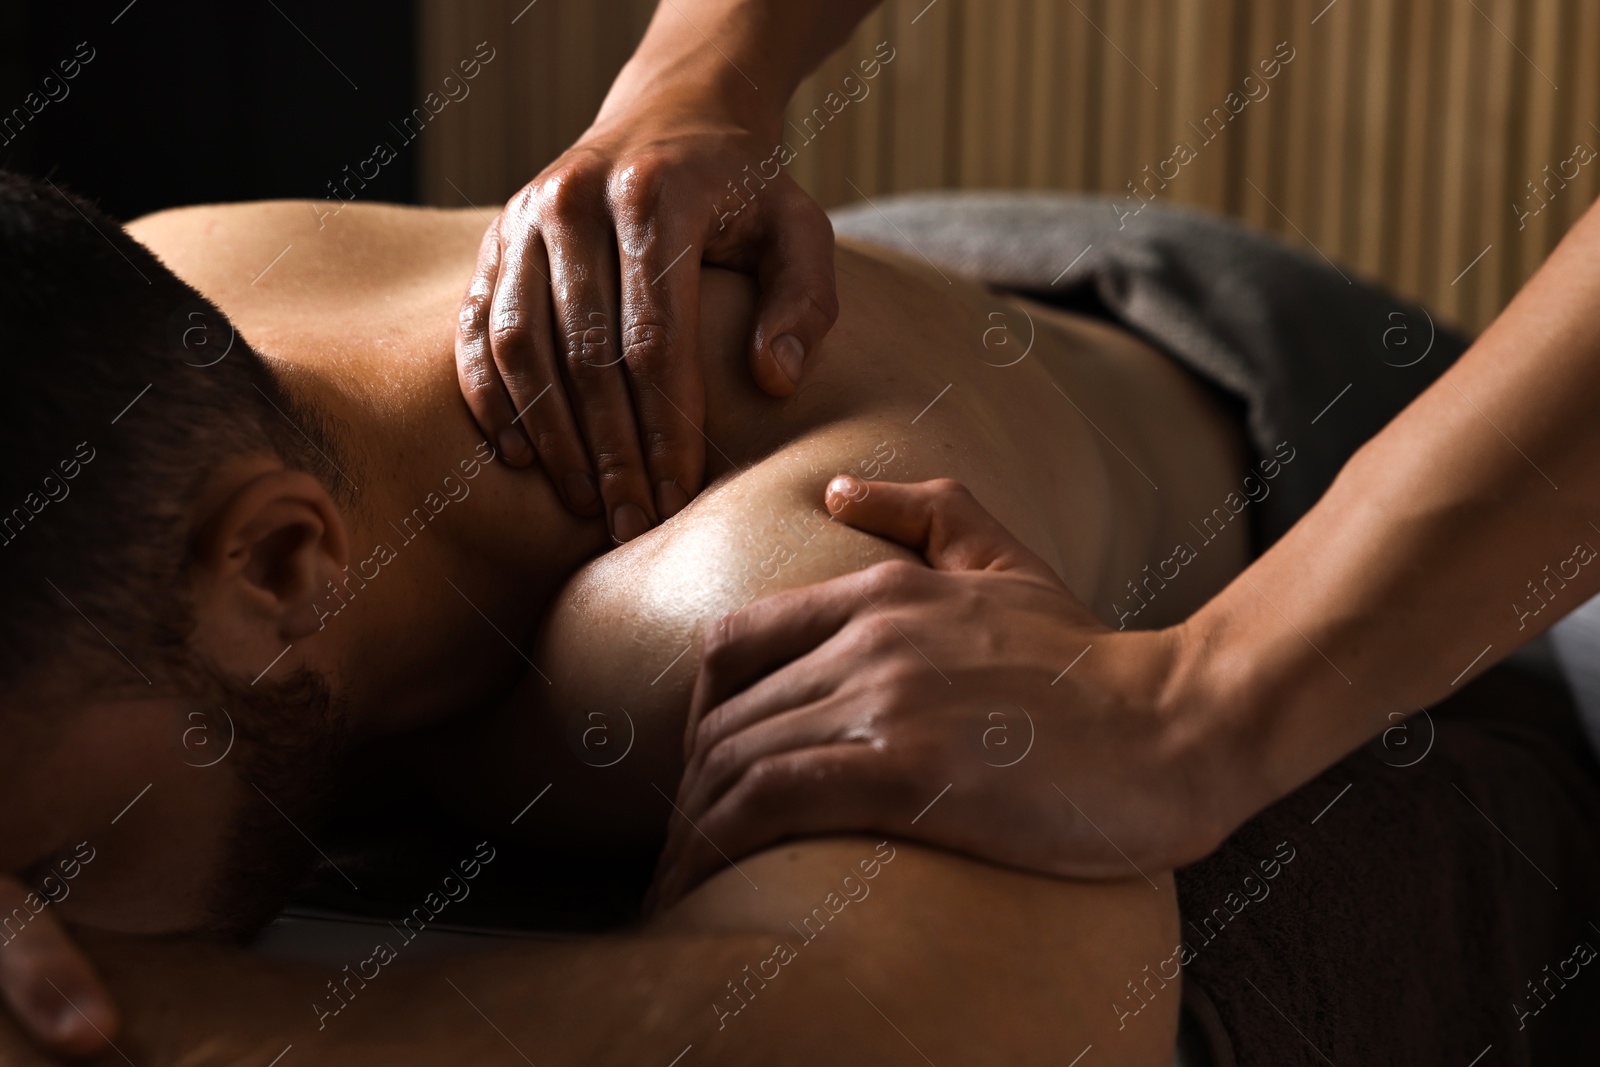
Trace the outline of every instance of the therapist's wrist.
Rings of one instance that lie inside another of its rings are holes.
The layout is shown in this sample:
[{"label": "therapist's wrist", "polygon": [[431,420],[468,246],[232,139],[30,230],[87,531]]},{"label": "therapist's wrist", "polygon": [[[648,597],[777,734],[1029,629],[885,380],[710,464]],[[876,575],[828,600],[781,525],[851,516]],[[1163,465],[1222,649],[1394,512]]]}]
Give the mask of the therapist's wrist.
[{"label": "therapist's wrist", "polygon": [[[758,56],[743,55],[742,62],[696,41],[698,47],[685,48],[675,38],[655,45],[648,38],[618,74],[595,117],[594,127],[626,121],[627,116],[645,108],[655,110],[665,106],[701,121],[726,121],[766,140],[778,140],[786,108],[799,82],[800,74],[774,70]],[[745,72],[747,68],[760,74],[753,82]]]},{"label": "therapist's wrist", "polygon": [[[1161,629],[1103,632],[1092,642],[1093,657],[1075,670],[1077,685],[1062,687],[1055,707],[1066,723],[1087,712],[1108,713],[1117,725],[1104,744],[1108,775],[1133,792],[1125,798],[1148,812],[1143,858],[1163,869],[1185,866],[1209,855],[1256,809],[1257,793],[1242,787],[1252,761],[1248,730],[1235,718],[1208,668],[1204,630],[1182,623]],[[1069,627],[1061,646],[1081,640],[1078,630]]]},{"label": "therapist's wrist", "polygon": [[1318,644],[1284,620],[1252,583],[1236,581],[1174,630],[1174,656],[1160,700],[1167,716],[1180,723],[1179,735],[1210,788],[1209,796],[1197,796],[1197,802],[1214,805],[1210,818],[1226,833],[1316,776],[1374,734],[1381,720],[1357,696],[1357,687],[1318,650],[1339,647],[1335,634],[1318,631]]},{"label": "therapist's wrist", "polygon": [[1167,748],[1187,785],[1198,857],[1215,849],[1240,825],[1298,785],[1278,760],[1283,723],[1277,713],[1287,700],[1293,673],[1251,637],[1241,621],[1222,612],[1202,612],[1161,632],[1168,648],[1168,661],[1155,698],[1156,713],[1164,725]]}]

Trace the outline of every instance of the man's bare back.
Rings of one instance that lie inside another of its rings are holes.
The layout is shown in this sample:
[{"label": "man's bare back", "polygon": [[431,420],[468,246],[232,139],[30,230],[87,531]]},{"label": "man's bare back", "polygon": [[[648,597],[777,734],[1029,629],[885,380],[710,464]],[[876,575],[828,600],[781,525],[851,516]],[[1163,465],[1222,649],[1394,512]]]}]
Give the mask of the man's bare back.
[{"label": "man's bare back", "polygon": [[[414,548],[402,520],[440,477],[481,443],[458,398],[450,355],[451,316],[485,221],[476,212],[354,206],[323,226],[307,204],[273,203],[172,211],[133,224],[132,231],[220,306],[260,352],[287,362],[289,381],[304,383],[333,415],[357,429],[354,452],[387,457],[420,475],[407,496],[360,506],[371,532],[353,537],[356,558],[392,546],[401,576],[354,584],[328,606],[343,610],[394,613],[383,592],[425,581],[445,611],[468,600],[525,649],[537,669],[531,671],[499,641],[450,648],[451,667],[428,660],[380,693],[391,710],[438,691],[422,675],[523,673],[525,682],[500,719],[468,737],[451,730],[460,754],[451,769],[481,802],[512,803],[529,779],[558,783],[575,807],[546,832],[569,844],[607,849],[653,845],[678,771],[684,711],[705,623],[753,599],[907,553],[825,519],[820,490],[835,473],[899,481],[953,476],[1044,559],[1105,622],[1139,590],[1150,599],[1135,625],[1162,625],[1185,617],[1245,562],[1245,524],[1231,524],[1168,586],[1152,587],[1148,571],[1236,486],[1237,432],[1182,370],[1124,332],[1093,320],[991,295],[971,284],[866,245],[838,252],[843,310],[834,332],[811,358],[805,388],[787,401],[757,392],[740,364],[754,288],[744,276],[707,269],[700,323],[708,393],[706,432],[712,489],[651,534],[600,556],[563,589],[534,645],[542,591],[595,549],[602,526],[571,519],[539,474],[493,470],[483,501],[444,515],[435,530],[486,554],[475,576],[418,539]],[[572,745],[573,731],[597,744],[633,745],[626,762]],[[385,713],[403,721],[438,717],[421,709]],[[480,667],[486,652],[500,654],[499,668]]]},{"label": "man's bare back", "polygon": [[[904,554],[871,537],[813,520],[823,482],[840,471],[889,480],[957,476],[1106,618],[1122,582],[1137,579],[1190,514],[1204,514],[1233,487],[1237,442],[1197,388],[1157,355],[1114,329],[997,300],[971,287],[854,252],[839,253],[845,311],[829,341],[813,355],[807,388],[786,402],[757,395],[732,368],[752,299],[745,279],[708,271],[702,314],[714,489],[659,529],[592,564],[558,596],[537,644],[532,638],[561,579],[605,544],[602,524],[571,519],[539,476],[484,463],[470,495],[440,507],[437,484],[483,447],[459,400],[449,350],[451,318],[483,220],[469,213],[353,208],[323,231],[306,205],[272,204],[173,212],[136,223],[131,230],[222,309],[296,392],[311,398],[335,427],[360,495],[347,518],[353,561],[382,561],[324,601],[323,660],[355,708],[358,738],[399,732],[502,696],[522,674],[524,685],[455,752],[471,781],[461,803],[501,800],[519,786],[555,781],[548,808],[570,818],[536,836],[638,848],[659,839],[681,755],[682,718],[703,625],[750,598]],[[1052,882],[893,845],[914,892],[861,926],[849,952],[870,964],[850,994],[923,1027],[944,1047],[1001,1048],[993,1028],[972,1013],[971,992],[928,968],[993,969],[999,1001],[1059,1014],[1063,995],[1103,988],[1108,999],[1150,959],[1163,958],[1175,915],[1169,880],[1090,885]],[[813,842],[768,852],[718,876],[664,918],[675,940],[605,941],[602,948],[518,951],[514,968],[544,1007],[525,1022],[557,1048],[621,1051],[615,1025],[577,1035],[565,995],[598,1019],[633,1019],[648,1008],[670,1033],[726,1034],[731,1003],[691,1008],[721,977],[726,937],[781,933],[855,842]],[[638,741],[609,777],[549,731],[584,709],[615,704],[632,713]],[[1182,617],[1243,560],[1243,529],[1235,527],[1167,591],[1143,624]],[[761,1009],[739,1023],[758,1047],[814,1013],[819,994],[794,992],[793,1016]],[[1092,999],[1060,1018],[1067,1029],[1109,1039],[1115,1015]],[[1044,1063],[1066,1050],[1035,1027],[1015,1036]],[[1147,1050],[1170,1048],[1170,1020],[1131,1040]],[[818,1048],[835,1049],[859,1030],[845,1022],[820,1034]],[[365,1000],[372,1020],[386,1020],[383,992]],[[624,959],[627,973],[659,976],[630,986],[614,980]],[[794,1062],[808,1062],[805,1045],[784,1037]],[[679,999],[703,1024],[672,1020]],[[932,946],[919,931],[958,928]],[[488,804],[490,822],[517,809]]]}]

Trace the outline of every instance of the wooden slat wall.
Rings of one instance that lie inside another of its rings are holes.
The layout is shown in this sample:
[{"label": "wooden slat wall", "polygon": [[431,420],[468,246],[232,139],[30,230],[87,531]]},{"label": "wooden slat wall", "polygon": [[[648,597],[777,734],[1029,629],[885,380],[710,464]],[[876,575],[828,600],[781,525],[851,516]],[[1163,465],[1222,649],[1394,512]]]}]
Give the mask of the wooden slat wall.
[{"label": "wooden slat wall", "polygon": [[[1198,154],[1157,197],[1240,218],[1389,284],[1468,328],[1481,328],[1506,302],[1600,189],[1600,158],[1581,167],[1575,180],[1548,179],[1580,144],[1600,150],[1600,4],[1589,0],[1069,0],[890,0],[797,92],[791,117],[809,114],[883,40],[896,52],[863,101],[849,105],[798,154],[789,172],[827,206],[921,187],[1048,188],[1124,196],[1183,140]],[[424,197],[438,204],[502,202],[581,133],[648,21],[654,0],[421,0],[419,18],[420,96],[485,39],[497,50],[467,99],[445,109],[421,141]],[[1281,43],[1294,48],[1294,59],[1209,143],[1195,129]],[[1514,205],[1538,210],[1520,223]]]}]

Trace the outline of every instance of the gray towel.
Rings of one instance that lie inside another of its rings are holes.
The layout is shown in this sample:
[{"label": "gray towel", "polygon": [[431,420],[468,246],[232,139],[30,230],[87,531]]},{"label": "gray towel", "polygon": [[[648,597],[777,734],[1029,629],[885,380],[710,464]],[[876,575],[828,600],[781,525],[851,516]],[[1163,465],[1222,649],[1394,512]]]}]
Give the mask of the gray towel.
[{"label": "gray towel", "polygon": [[1278,538],[1322,495],[1346,459],[1465,351],[1467,340],[1442,328],[1428,313],[1324,261],[1232,223],[1189,211],[1149,205],[1133,216],[1123,202],[1041,193],[944,193],[905,194],[832,212],[837,233],[896,248],[999,289],[1026,293],[1067,308],[1101,314],[1143,337],[1241,405],[1249,440],[1262,460],[1285,441],[1296,453],[1254,513],[1257,551]]}]

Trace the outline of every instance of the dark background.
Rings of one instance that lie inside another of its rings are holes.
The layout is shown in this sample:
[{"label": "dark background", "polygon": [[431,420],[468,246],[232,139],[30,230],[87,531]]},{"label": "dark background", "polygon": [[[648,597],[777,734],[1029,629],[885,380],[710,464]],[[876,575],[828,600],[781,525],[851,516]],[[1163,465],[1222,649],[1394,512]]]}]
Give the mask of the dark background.
[{"label": "dark background", "polygon": [[[395,137],[387,125],[415,107],[415,6],[412,0],[338,0],[243,0],[202,3],[195,0],[146,0],[79,3],[47,3],[0,0],[0,119],[19,107],[31,116],[22,134],[0,148],[0,166],[50,180],[92,199],[120,221],[179,204],[285,197],[326,198],[329,181],[370,154],[377,139]],[[403,151],[361,192],[362,199],[417,202],[416,153]],[[96,55],[68,85],[70,94],[33,115],[21,103],[46,78],[86,40]]]}]

